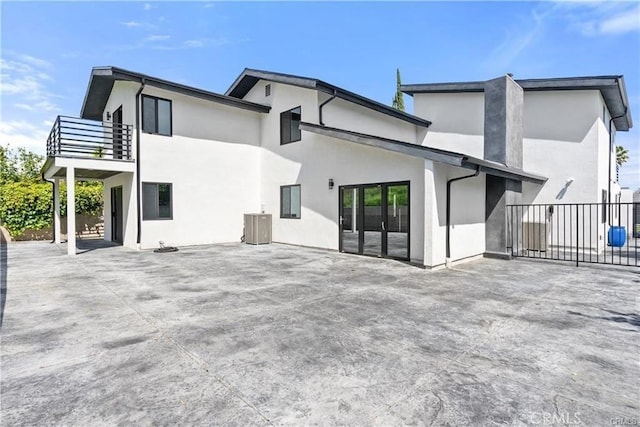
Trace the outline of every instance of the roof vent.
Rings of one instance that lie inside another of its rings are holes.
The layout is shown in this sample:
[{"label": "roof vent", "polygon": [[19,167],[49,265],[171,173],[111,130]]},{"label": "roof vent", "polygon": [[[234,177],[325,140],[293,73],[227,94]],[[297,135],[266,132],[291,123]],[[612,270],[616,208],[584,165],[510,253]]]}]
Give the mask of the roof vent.
[{"label": "roof vent", "polygon": [[271,94],[271,86],[272,85],[268,84],[266,85],[265,86],[265,97],[269,97]]}]

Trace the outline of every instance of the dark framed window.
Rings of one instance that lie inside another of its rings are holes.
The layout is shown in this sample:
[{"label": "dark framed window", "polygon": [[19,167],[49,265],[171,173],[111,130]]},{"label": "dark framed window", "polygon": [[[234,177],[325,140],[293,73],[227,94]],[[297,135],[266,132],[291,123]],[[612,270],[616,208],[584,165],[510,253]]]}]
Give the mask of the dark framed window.
[{"label": "dark framed window", "polygon": [[172,101],[170,100],[144,95],[142,97],[142,131],[149,133],[170,136],[172,135]]},{"label": "dark framed window", "polygon": [[143,204],[142,208],[143,212],[143,220],[159,220],[172,219],[172,184],[168,183],[142,183],[143,200]]},{"label": "dark framed window", "polygon": [[301,215],[301,189],[300,185],[280,186],[280,218],[292,218],[299,219]]},{"label": "dark framed window", "polygon": [[299,127],[301,119],[301,108],[300,106],[284,112],[280,115],[281,145],[287,144],[301,140],[301,131]]}]

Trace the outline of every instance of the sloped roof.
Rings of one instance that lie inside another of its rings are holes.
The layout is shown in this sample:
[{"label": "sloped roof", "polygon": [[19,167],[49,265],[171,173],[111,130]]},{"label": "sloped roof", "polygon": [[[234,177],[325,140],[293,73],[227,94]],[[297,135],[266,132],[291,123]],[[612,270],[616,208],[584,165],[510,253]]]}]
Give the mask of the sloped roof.
[{"label": "sloped roof", "polygon": [[220,94],[177,83],[112,66],[93,67],[80,115],[83,119],[102,120],[102,113],[105,107],[115,81],[129,81],[140,82],[144,81],[146,85],[171,91],[215,102],[234,107],[266,114],[270,110],[269,106],[259,104],[246,101]]},{"label": "sloped roof", "polygon": [[524,171],[522,169],[510,167],[503,164],[474,157],[465,154],[419,145],[397,140],[389,139],[373,135],[366,134],[304,122],[300,122],[301,130],[360,144],[383,149],[415,157],[419,157],[441,163],[479,171],[487,174],[520,181],[527,181],[542,185],[547,181],[546,177]]},{"label": "sloped roof", "polygon": [[[623,75],[611,75],[609,76],[575,77],[559,78],[527,79],[514,80],[526,91],[599,90],[612,117],[617,117],[614,121],[617,130],[626,131],[633,126],[624,79]],[[401,85],[401,90],[410,95],[426,93],[484,92],[484,81],[433,83],[421,84],[409,84]]]},{"label": "sloped roof", "polygon": [[255,85],[258,81],[263,80],[306,88],[320,91],[337,97],[387,115],[419,126],[428,127],[432,124],[430,121],[404,112],[336,86],[317,79],[293,75],[260,70],[246,68],[224,94],[235,98],[242,99]]}]

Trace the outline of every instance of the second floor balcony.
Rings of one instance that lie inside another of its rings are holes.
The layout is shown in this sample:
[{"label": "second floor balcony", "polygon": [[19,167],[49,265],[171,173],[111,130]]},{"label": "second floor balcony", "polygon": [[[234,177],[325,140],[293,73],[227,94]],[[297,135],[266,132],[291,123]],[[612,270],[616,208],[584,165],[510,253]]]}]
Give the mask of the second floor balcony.
[{"label": "second floor balcony", "polygon": [[128,161],[132,161],[132,125],[116,123],[107,123],[65,116],[58,116],[55,122],[47,140],[47,157],[66,157]]}]

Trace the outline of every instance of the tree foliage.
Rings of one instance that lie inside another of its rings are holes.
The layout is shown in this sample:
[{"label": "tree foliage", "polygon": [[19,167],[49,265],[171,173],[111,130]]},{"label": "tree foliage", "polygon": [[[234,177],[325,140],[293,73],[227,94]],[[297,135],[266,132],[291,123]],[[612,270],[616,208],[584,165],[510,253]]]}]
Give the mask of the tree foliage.
[{"label": "tree foliage", "polygon": [[[44,158],[23,148],[18,148],[17,152],[0,145],[0,221],[13,237],[22,233],[27,229],[40,229],[50,226],[52,222],[53,202],[52,184],[43,180],[40,173]],[[101,182],[75,182],[75,206],[76,214],[101,215],[103,207],[103,186]],[[61,215],[66,216],[66,185],[60,185]]]},{"label": "tree foliage", "polygon": [[16,152],[8,146],[0,146],[0,183],[23,181],[33,182],[41,180],[40,171],[44,162],[44,157],[29,151],[23,147],[19,147]]},{"label": "tree foliage", "polygon": [[628,150],[623,147],[624,146],[617,145],[616,148],[616,162],[618,166],[621,166],[628,161],[629,157],[629,155]]},{"label": "tree foliage", "polygon": [[401,78],[400,71],[401,70],[397,69],[396,78],[396,92],[393,99],[392,103],[392,107],[401,111],[405,111],[403,93],[401,90]]}]

